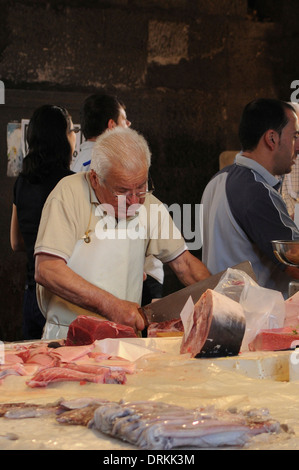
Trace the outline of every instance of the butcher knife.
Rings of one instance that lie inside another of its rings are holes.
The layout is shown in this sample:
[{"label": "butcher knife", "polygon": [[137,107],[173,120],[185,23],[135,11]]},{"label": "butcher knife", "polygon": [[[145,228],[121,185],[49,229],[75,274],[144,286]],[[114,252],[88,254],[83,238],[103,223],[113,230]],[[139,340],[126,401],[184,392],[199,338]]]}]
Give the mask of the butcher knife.
[{"label": "butcher knife", "polygon": [[[216,287],[222,276],[227,271],[225,270],[206,279],[181,289],[160,299],[140,308],[139,310],[141,314],[148,321],[145,323],[169,321],[180,318],[180,314],[186,302],[191,295],[194,303],[196,303],[204,292],[208,289],[213,289]],[[248,260],[243,262],[231,268],[240,270],[246,273],[256,282],[256,278],[251,264]]]}]

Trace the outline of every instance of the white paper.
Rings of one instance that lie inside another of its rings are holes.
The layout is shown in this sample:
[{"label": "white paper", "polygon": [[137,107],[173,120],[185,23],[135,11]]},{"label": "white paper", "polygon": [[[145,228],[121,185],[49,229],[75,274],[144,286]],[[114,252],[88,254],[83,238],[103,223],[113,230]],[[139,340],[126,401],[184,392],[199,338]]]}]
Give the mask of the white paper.
[{"label": "white paper", "polygon": [[96,341],[96,346],[101,352],[126,359],[133,362],[145,355],[157,353],[163,353],[164,351],[158,347],[157,342],[154,338],[125,338],[121,339],[107,338],[105,339]]},{"label": "white paper", "polygon": [[183,324],[184,330],[184,334],[186,338],[188,337],[192,328],[193,324],[194,304],[192,297],[190,296],[187,301],[181,312],[180,316]]}]

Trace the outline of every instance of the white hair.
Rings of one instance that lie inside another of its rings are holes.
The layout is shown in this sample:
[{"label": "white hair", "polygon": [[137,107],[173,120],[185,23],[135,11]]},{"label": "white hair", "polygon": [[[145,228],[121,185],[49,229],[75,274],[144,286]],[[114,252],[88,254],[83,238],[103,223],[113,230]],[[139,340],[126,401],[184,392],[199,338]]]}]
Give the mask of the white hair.
[{"label": "white hair", "polygon": [[99,178],[100,182],[104,182],[109,171],[112,166],[116,166],[130,172],[133,172],[145,167],[149,169],[151,162],[151,153],[148,145],[144,137],[135,130],[128,128],[123,128],[118,126],[111,130],[107,130],[97,138],[92,151],[92,157],[90,169],[95,171]]}]

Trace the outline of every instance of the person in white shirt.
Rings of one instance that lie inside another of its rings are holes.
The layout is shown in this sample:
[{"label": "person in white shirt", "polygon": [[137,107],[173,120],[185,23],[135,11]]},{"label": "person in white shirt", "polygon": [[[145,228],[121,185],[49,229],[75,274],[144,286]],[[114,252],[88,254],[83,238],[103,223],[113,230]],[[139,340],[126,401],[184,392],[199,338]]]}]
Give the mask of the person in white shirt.
[{"label": "person in white shirt", "polygon": [[102,94],[98,93],[90,96],[84,101],[80,114],[81,128],[82,133],[85,139],[82,143],[77,157],[73,161],[71,165],[71,170],[75,172],[88,171],[90,166],[92,149],[97,137],[108,129],[112,129],[117,126],[125,128],[130,127],[131,123],[127,118],[125,107],[126,106],[113,95]]}]

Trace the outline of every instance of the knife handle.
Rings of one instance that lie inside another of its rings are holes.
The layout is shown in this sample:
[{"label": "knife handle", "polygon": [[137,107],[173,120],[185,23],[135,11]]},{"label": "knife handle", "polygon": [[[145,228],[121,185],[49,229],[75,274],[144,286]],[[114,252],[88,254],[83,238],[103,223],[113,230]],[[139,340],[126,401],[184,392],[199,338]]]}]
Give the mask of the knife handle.
[{"label": "knife handle", "polygon": [[144,321],[145,327],[148,327],[149,325],[149,323],[147,317],[143,308],[141,306],[139,309],[138,307],[138,312],[139,312]]},{"label": "knife handle", "polygon": [[139,313],[143,319],[145,326],[144,330],[142,332],[142,337],[147,337],[147,329],[149,325],[149,323],[147,317],[143,308],[141,307],[137,309]]}]

